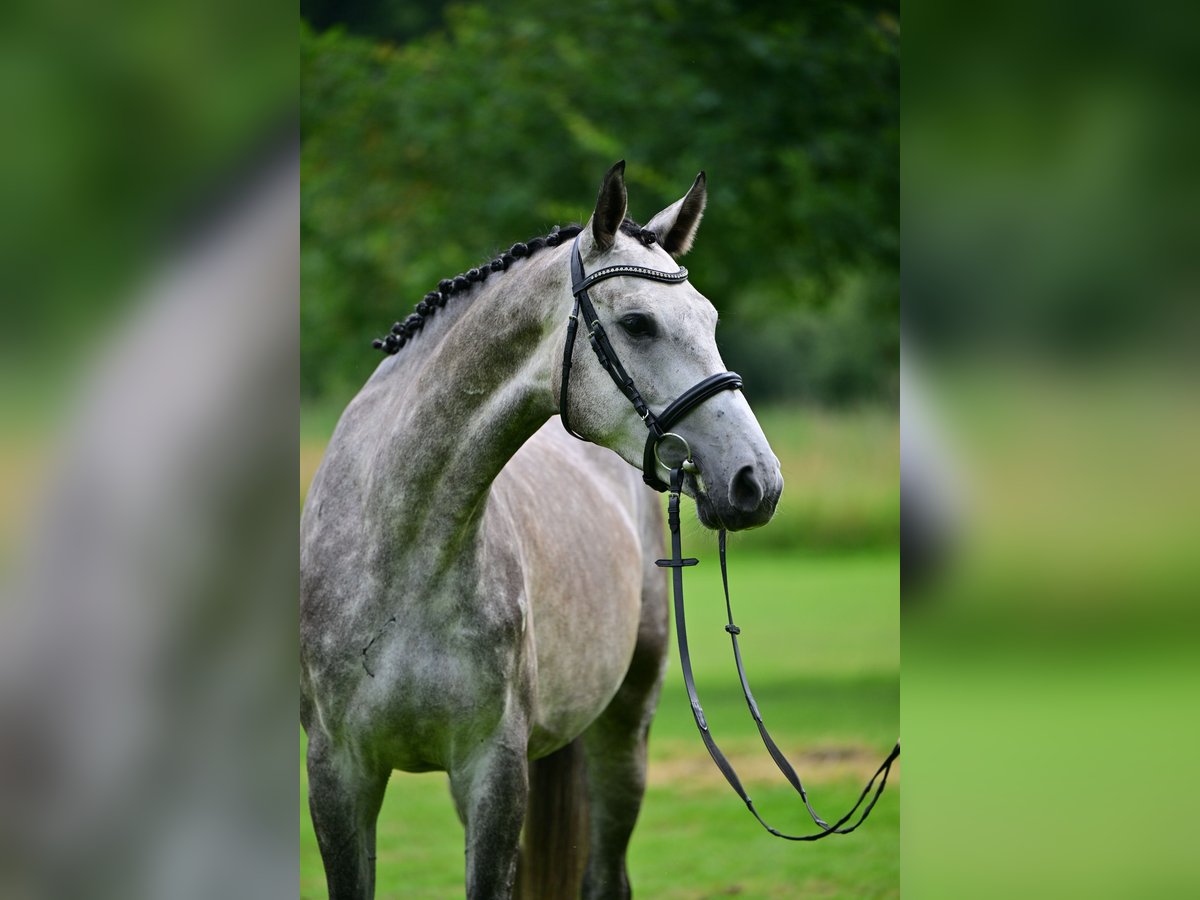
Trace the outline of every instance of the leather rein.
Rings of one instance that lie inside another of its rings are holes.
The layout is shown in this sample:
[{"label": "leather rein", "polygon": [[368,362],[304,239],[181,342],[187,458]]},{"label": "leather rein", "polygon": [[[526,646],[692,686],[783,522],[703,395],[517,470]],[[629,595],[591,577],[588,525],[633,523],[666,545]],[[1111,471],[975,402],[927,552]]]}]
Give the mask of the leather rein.
[{"label": "leather rein", "polygon": [[[674,284],[687,280],[687,270],[682,267],[672,273],[631,265],[610,266],[585,275],[579,247],[580,237],[576,236],[570,252],[574,308],[569,318],[562,365],[559,411],[564,428],[574,437],[584,440],[569,424],[568,393],[573,351],[581,314],[592,346],[602,367],[633,406],[648,430],[643,461],[643,481],[660,492],[668,492],[668,524],[671,536],[671,558],[656,560],[656,566],[671,569],[674,611],[684,683],[698,731],[715,764],[755,818],[772,835],[786,840],[808,842],[855,831],[867,819],[883,792],[893,763],[900,755],[899,741],[869,780],[852,809],[831,825],[816,812],[797,773],[767,730],[746,676],[738,640],[741,629],[734,624],[728,587],[726,531],[720,528],[718,541],[729,636],[744,697],[764,745],[782,774],[799,794],[818,831],[800,835],[787,834],[771,826],[761,817],[731,764],[714,740],[696,691],[687,639],[684,603],[683,568],[698,565],[699,559],[682,557],[679,508],[684,475],[691,473],[700,491],[704,486],[686,440],[668,430],[692,409],[722,391],[742,389],[743,381],[735,372],[723,372],[705,378],[676,398],[659,415],[652,412],[623,366],[605,332],[588,293],[590,285],[615,276],[636,277]],[[658,474],[659,464],[670,472],[667,483]]]}]

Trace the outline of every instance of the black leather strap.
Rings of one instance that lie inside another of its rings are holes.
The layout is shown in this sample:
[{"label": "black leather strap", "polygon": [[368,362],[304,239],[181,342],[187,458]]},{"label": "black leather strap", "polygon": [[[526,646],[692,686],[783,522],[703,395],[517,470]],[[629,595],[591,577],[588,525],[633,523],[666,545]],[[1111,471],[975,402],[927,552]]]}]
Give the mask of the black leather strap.
[{"label": "black leather strap", "polygon": [[581,316],[592,347],[600,363],[652,433],[660,434],[652,414],[633,381],[622,365],[601,323],[587,291],[588,285],[602,279],[596,276],[610,277],[623,274],[651,277],[647,272],[662,276],[657,280],[680,281],[686,278],[686,271],[681,269],[682,276],[676,277],[679,273],[657,273],[653,270],[632,266],[615,266],[600,270],[585,278],[579,246],[579,236],[575,237],[571,252],[571,268],[574,296],[574,308],[568,323],[568,334],[564,349],[560,388],[560,417],[567,431],[578,439],[584,439],[570,427],[568,401],[569,382],[575,339]]},{"label": "black leather strap", "polygon": [[[733,768],[713,738],[696,691],[687,639],[683,587],[683,567],[696,561],[682,559],[679,508],[683,472],[677,468],[671,470],[668,521],[671,537],[672,559],[656,561],[658,566],[671,568],[674,609],[680,657],[686,690],[698,730],[713,761],[759,823],[772,835],[791,841],[811,842],[836,834],[849,834],[863,824],[877,803],[886,785],[891,766],[901,753],[899,741],[865,786],[853,807],[832,826],[816,813],[797,774],[767,730],[748,684],[737,639],[741,629],[734,624],[729,600],[724,529],[718,535],[727,610],[727,631],[731,637],[737,667],[745,698],[766,747],[780,770],[801,796],[810,815],[820,831],[803,835],[793,835],[782,832],[769,825],[758,812]],[[855,822],[847,826],[873,789],[874,794]]]},{"label": "black leather strap", "polygon": [[571,428],[569,421],[568,392],[574,345],[578,328],[578,318],[580,306],[576,296],[573,309],[568,321],[566,341],[563,354],[559,398],[559,406],[560,420],[568,433],[580,440],[586,440]]},{"label": "black leather strap", "polygon": [[[572,245],[572,277],[576,306],[589,335],[589,340],[599,362],[626,398],[630,401],[638,415],[651,431],[657,431],[654,418],[631,378],[621,364],[593,305],[587,290],[588,285],[600,279],[595,276],[610,277],[623,274],[635,274],[639,277],[651,277],[644,274],[642,267],[626,266],[616,266],[600,270],[588,278],[584,278],[581,255],[579,249],[579,235]],[[683,280],[687,273],[682,270],[682,278],[676,279],[672,273],[656,273],[665,277],[658,280]],[[646,268],[644,272],[655,272]]]},{"label": "black leather strap", "polygon": [[690,388],[673,401],[658,417],[659,423],[664,429],[668,429],[696,406],[723,390],[740,389],[744,386],[741,377],[736,373],[728,371],[711,375]]},{"label": "black leather strap", "polygon": [[678,283],[686,280],[688,276],[687,268],[681,267],[675,272],[666,272],[645,267],[630,265],[617,265],[598,270],[583,277],[577,277],[573,267],[573,282],[572,291],[576,294],[587,289],[595,283],[612,277],[624,275],[670,283]]}]

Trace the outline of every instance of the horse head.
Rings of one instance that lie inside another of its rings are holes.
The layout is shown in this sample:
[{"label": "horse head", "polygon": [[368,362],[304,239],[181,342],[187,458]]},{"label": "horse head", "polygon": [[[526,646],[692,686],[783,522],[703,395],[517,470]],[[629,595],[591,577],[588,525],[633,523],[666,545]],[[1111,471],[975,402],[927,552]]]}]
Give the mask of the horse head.
[{"label": "horse head", "polygon": [[[571,391],[562,394],[564,419],[579,436],[609,448],[645,472],[647,481],[661,488],[669,476],[668,466],[681,465],[687,455],[683,490],[695,500],[699,519],[707,528],[746,529],[763,525],[773,516],[783,485],[779,464],[741,390],[740,379],[732,376],[669,425],[669,432],[683,440],[656,441],[652,419],[690,389],[726,371],[714,338],[718,316],[713,304],[688,282],[676,263],[692,246],[706,203],[706,176],[702,171],[684,196],[652,217],[644,228],[628,219],[623,161],[606,173],[594,212],[576,242],[583,270],[595,276],[614,266],[619,270],[589,286],[587,292],[602,333],[624,372],[614,375],[600,350],[595,355],[580,349],[568,376]],[[579,324],[595,346],[596,322],[584,321]],[[649,420],[636,409],[638,396],[651,412]],[[621,375],[627,375],[632,392],[622,387]]]}]

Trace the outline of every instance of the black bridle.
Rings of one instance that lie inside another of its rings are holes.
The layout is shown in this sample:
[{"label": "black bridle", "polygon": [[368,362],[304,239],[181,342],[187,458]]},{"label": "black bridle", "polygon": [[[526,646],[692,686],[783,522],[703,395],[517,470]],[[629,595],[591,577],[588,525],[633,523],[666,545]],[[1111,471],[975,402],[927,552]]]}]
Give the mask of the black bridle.
[{"label": "black bridle", "polygon": [[610,266],[585,275],[577,235],[571,248],[571,267],[574,307],[569,319],[562,364],[559,404],[560,416],[564,428],[575,437],[585,440],[570,427],[568,408],[568,394],[574,344],[581,314],[587,329],[591,345],[601,365],[631,404],[648,429],[643,459],[643,481],[662,493],[669,487],[657,474],[661,445],[669,460],[661,460],[665,468],[671,469],[669,461],[678,457],[677,465],[691,461],[690,449],[683,438],[669,431],[670,427],[698,405],[721,391],[742,388],[742,378],[734,372],[717,373],[698,382],[674,400],[658,415],[651,411],[620,361],[601,323],[588,293],[588,288],[599,281],[618,276],[625,276],[676,284],[687,280],[687,270],[681,266],[676,272],[665,272],[635,265]]},{"label": "black bridle", "polygon": [[[899,741],[867,783],[854,806],[831,826],[815,810],[799,777],[766,728],[746,677],[738,640],[741,629],[734,624],[728,587],[726,530],[719,530],[718,542],[729,635],[743,694],[762,740],[778,769],[796,790],[819,831],[797,836],[779,831],[765,821],[755,807],[732,766],[713,738],[695,687],[687,638],[684,605],[683,568],[698,565],[698,559],[682,557],[679,509],[684,473],[691,473],[700,487],[699,472],[686,441],[668,429],[701,403],[723,390],[741,389],[744,383],[736,373],[724,372],[707,377],[680,395],[659,414],[652,413],[618,358],[588,295],[588,288],[599,281],[618,276],[642,278],[674,284],[687,280],[687,270],[681,267],[672,273],[631,265],[610,266],[585,275],[577,236],[570,252],[574,309],[569,317],[560,384],[560,415],[564,428],[575,437],[585,440],[571,429],[568,416],[568,387],[579,317],[582,313],[593,349],[602,366],[634,408],[648,430],[643,462],[643,480],[658,491],[669,491],[668,513],[672,558],[656,560],[657,566],[671,569],[675,619],[684,681],[696,726],[713,761],[759,823],[774,836],[793,841],[816,841],[835,834],[850,834],[865,822],[884,790],[892,765],[901,753]],[[659,463],[669,470],[669,482],[664,484],[657,471]],[[853,824],[848,824],[874,788],[874,793]]]}]

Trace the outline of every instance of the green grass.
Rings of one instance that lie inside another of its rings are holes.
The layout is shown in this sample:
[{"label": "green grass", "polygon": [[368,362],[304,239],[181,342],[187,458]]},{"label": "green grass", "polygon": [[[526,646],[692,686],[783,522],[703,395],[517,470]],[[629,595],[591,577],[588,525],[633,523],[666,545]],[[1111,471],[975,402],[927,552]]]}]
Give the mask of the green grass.
[{"label": "green grass", "polygon": [[832,411],[798,407],[778,406],[756,409],[757,416],[772,448],[779,458],[786,485],[776,514],[769,525],[746,536],[747,543],[762,550],[803,548],[807,551],[843,552],[867,548],[886,549],[899,545],[899,420],[895,410],[877,407]]},{"label": "green grass", "polygon": [[[812,558],[744,552],[735,545],[731,552],[732,586],[749,676],[769,727],[807,782],[817,808],[828,816],[838,815],[854,801],[862,782],[899,734],[898,558],[894,552]],[[630,871],[636,895],[645,898],[895,897],[899,895],[899,774],[867,824],[856,834],[812,844],[783,843],[762,831],[712,766],[694,729],[673,648],[666,684],[651,736],[651,780],[630,854]],[[806,828],[801,803],[770,763],[744,706],[723,625],[723,603],[710,535],[687,535],[684,548],[705,560],[687,574],[689,629],[700,695],[715,735],[733,760],[762,813],[783,830]],[[394,774],[379,823],[378,897],[439,898],[462,896],[463,840],[443,775],[408,775]],[[301,896],[325,897],[322,870],[306,808],[301,832]],[[306,795],[302,774],[301,804]]]}]

